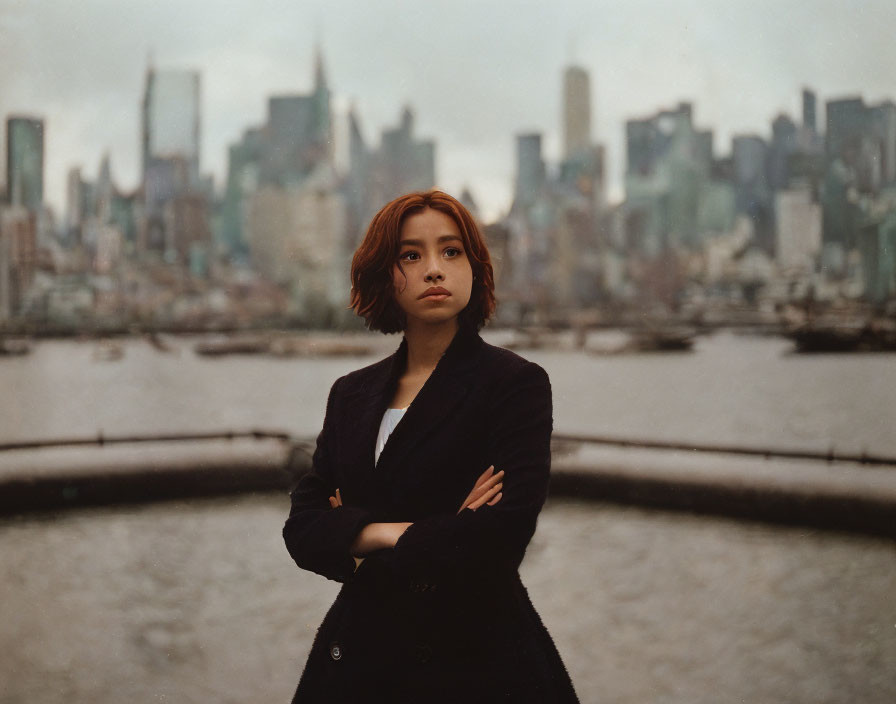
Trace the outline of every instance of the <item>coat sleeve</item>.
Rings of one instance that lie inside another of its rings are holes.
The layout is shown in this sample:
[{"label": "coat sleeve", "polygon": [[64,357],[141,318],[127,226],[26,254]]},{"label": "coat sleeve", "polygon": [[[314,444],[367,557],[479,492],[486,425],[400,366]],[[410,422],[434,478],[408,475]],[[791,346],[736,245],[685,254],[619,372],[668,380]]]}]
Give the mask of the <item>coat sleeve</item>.
[{"label": "coat sleeve", "polygon": [[283,536],[288,550],[298,566],[339,582],[348,581],[353,575],[355,564],[350,552],[350,546],[363,527],[374,520],[371,514],[363,508],[344,505],[334,509],[329,504],[329,497],[335,493],[334,474],[329,450],[333,437],[333,406],[341,378],[333,384],[329,394],[323,427],[317,438],[311,469],[302,476],[290,494],[291,510],[283,529]]},{"label": "coat sleeve", "polygon": [[553,426],[551,389],[548,374],[535,363],[527,362],[496,390],[491,408],[493,421],[488,444],[489,455],[482,470],[493,464],[496,471],[505,470],[502,499],[494,507],[487,504],[475,511],[466,509],[460,513],[432,516],[412,524],[395,544],[390,560],[395,571],[412,582],[429,588],[446,580],[478,579],[484,571],[517,571],[536,526],[537,517],[547,496],[550,467],[550,438]]}]

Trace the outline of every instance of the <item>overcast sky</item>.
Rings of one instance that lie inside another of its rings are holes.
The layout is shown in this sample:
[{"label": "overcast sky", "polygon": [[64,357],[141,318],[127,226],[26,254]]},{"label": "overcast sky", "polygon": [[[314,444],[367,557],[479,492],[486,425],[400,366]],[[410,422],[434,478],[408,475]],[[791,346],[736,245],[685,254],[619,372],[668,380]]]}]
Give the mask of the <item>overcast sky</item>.
[{"label": "overcast sky", "polygon": [[263,122],[268,95],[307,92],[311,85],[314,42],[319,37],[338,116],[354,102],[368,142],[378,142],[380,129],[396,124],[402,104],[411,104],[417,115],[417,136],[436,138],[438,185],[456,194],[467,183],[490,218],[509,207],[514,169],[514,134],[542,131],[549,160],[559,155],[561,75],[572,60],[591,74],[594,139],[607,144],[612,195],[621,196],[624,121],[688,100],[694,103],[697,126],[716,130],[716,154],[728,153],[732,133],[768,134],[770,121],[781,111],[799,117],[801,87],[814,87],[820,100],[861,94],[869,103],[896,97],[896,2],[889,0],[629,0],[490,1],[486,0],[308,0],[80,0],[76,2],[0,0],[0,115],[33,114],[46,119],[46,196],[61,215],[68,168],[79,164],[94,179],[102,152],[111,153],[114,178],[124,190],[138,185],[139,106],[149,54],[158,68],[198,68],[202,77],[202,169],[214,173],[220,188],[226,167],[226,148],[249,126]]}]

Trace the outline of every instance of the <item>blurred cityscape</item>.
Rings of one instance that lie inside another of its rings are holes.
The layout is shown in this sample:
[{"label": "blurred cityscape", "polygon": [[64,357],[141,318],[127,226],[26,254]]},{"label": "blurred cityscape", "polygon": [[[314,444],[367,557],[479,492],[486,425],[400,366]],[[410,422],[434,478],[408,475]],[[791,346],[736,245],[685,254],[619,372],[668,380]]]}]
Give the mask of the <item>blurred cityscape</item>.
[{"label": "blurred cityscape", "polygon": [[[713,128],[694,124],[694,106],[687,101],[626,122],[624,195],[619,203],[608,199],[605,148],[593,139],[591,86],[587,67],[569,65],[557,79],[562,111],[562,160],[548,163],[539,133],[517,134],[514,196],[503,217],[482,224],[493,256],[499,300],[499,323],[514,325],[566,324],[577,321],[617,324],[628,316],[717,323],[780,320],[821,310],[838,310],[858,321],[893,314],[896,297],[896,104],[889,100],[869,106],[860,95],[826,100],[823,121],[818,98],[809,87],[802,91],[802,115],[777,115],[767,133],[736,135],[727,151],[714,144]],[[132,193],[116,187],[112,154],[98,155],[97,170],[69,170],[65,213],[54,213],[44,199],[45,123],[41,115],[5,115],[7,157],[5,186],[0,187],[0,331],[39,334],[109,333],[133,330],[232,330],[261,327],[356,328],[361,324],[348,309],[350,259],[372,215],[386,201],[405,192],[437,187],[437,140],[416,135],[414,106],[396,107],[396,126],[383,130],[378,145],[364,139],[360,111],[350,110],[346,168],[338,168],[334,153],[334,117],[324,57],[316,51],[312,92],[270,96],[264,124],[250,126],[230,148],[226,183],[217,184],[203,172],[199,145],[203,114],[200,72],[147,67],[142,93],[141,180]],[[476,214],[475,193],[455,193]]]}]

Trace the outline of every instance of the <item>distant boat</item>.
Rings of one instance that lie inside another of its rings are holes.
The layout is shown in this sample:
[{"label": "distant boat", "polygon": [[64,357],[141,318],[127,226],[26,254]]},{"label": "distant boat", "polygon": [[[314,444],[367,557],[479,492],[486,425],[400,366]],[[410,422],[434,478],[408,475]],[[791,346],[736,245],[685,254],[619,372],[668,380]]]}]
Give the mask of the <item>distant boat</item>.
[{"label": "distant boat", "polygon": [[362,356],[372,353],[373,349],[370,345],[339,340],[298,337],[294,338],[278,338],[271,341],[269,347],[269,353],[276,356],[287,357],[324,357],[347,356]]},{"label": "distant boat", "polygon": [[793,340],[798,353],[814,353],[873,352],[896,351],[896,325],[888,321],[886,322],[870,322],[861,326],[853,325],[833,325],[805,324],[787,331],[786,336]]},{"label": "distant boat", "polygon": [[0,357],[5,356],[19,356],[27,354],[31,351],[31,344],[28,339],[20,338],[0,338]]},{"label": "distant boat", "polygon": [[256,355],[261,354],[282,357],[321,357],[344,356],[363,356],[371,353],[373,349],[370,345],[323,338],[289,337],[244,337],[242,338],[226,338],[203,341],[196,344],[193,349],[197,354],[205,356],[242,355]]},{"label": "distant boat", "polygon": [[121,343],[111,340],[100,340],[94,348],[93,357],[99,361],[115,361],[121,359],[124,355],[124,349]]},{"label": "distant boat", "polygon": [[543,327],[531,326],[529,327],[521,327],[516,329],[513,338],[505,342],[502,346],[508,349],[518,351],[548,349],[556,349],[561,346],[558,343],[556,335],[550,329]]},{"label": "distant boat", "polygon": [[240,337],[238,338],[218,338],[199,342],[193,347],[196,354],[204,356],[245,355],[268,354],[270,346],[270,339],[258,337]]},{"label": "distant boat", "polygon": [[144,335],[148,343],[154,347],[158,351],[167,353],[177,351],[174,347],[164,340],[160,336],[157,332],[149,332]]},{"label": "distant boat", "polygon": [[623,346],[622,352],[671,352],[690,351],[693,347],[695,336],[695,332],[689,329],[679,328],[657,328],[640,330],[633,332],[627,344]]}]

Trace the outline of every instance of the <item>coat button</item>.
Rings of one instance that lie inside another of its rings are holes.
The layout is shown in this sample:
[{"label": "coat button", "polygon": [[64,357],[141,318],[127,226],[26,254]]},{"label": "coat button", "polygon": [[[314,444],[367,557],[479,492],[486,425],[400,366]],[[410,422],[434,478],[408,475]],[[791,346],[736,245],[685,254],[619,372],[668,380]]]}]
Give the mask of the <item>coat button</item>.
[{"label": "coat button", "polygon": [[336,661],[340,660],[342,656],[342,651],[341,646],[337,643],[333,643],[330,647],[330,655],[333,660]]},{"label": "coat button", "polygon": [[426,644],[419,644],[416,646],[415,653],[416,659],[421,663],[426,663],[430,661],[432,657],[432,650],[430,646]]}]

